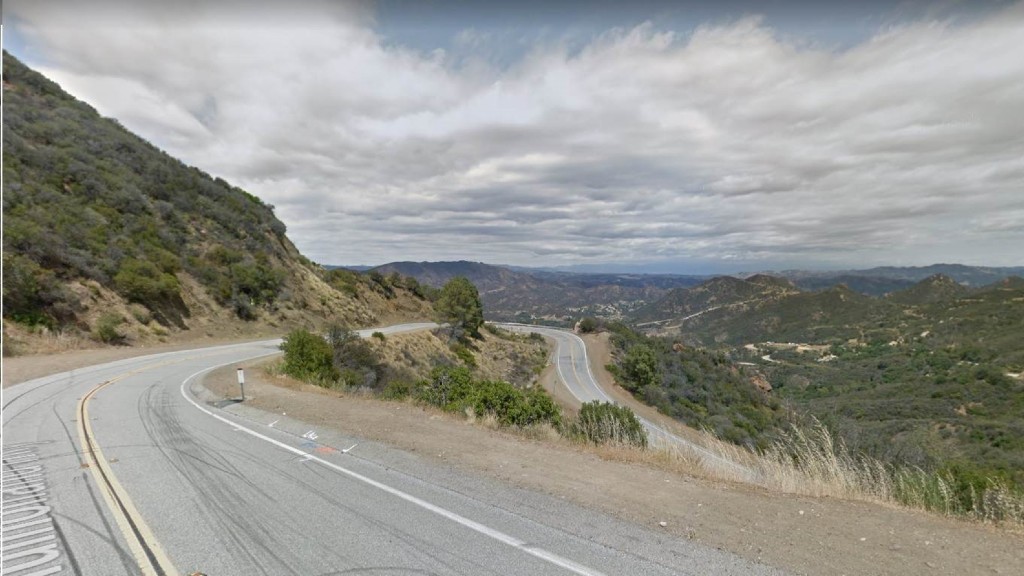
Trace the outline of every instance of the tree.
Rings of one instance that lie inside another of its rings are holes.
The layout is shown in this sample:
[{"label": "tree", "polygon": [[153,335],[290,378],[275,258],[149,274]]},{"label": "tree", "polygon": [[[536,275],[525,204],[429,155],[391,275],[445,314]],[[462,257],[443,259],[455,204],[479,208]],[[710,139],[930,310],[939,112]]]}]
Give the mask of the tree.
[{"label": "tree", "polygon": [[[338,325],[334,325],[328,328],[326,340],[333,350],[333,365],[340,375],[340,379],[348,386],[362,386],[373,387],[379,384],[383,370],[380,359],[369,342],[360,337],[358,333]],[[375,335],[384,335],[378,331]]]},{"label": "tree", "polygon": [[452,279],[444,285],[435,304],[435,309],[441,322],[449,323],[457,337],[461,338],[465,335],[479,338],[479,330],[484,322],[482,305],[477,288],[467,278],[459,276]]},{"label": "tree", "polygon": [[639,391],[649,385],[657,385],[660,379],[659,362],[653,350],[645,344],[639,344],[631,347],[626,354],[622,362],[622,371],[625,378],[624,387],[634,392]]},{"label": "tree", "polygon": [[592,333],[597,331],[600,327],[600,323],[596,318],[587,316],[581,319],[579,323],[579,329],[581,333]]}]

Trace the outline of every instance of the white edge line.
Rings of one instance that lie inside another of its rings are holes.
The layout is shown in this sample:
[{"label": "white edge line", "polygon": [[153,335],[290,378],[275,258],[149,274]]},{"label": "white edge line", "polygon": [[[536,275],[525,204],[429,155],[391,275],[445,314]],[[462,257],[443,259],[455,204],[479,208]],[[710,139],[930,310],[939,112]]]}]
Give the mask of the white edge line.
[{"label": "white edge line", "polygon": [[[649,432],[654,432],[654,436],[660,435],[664,439],[684,446],[695,451],[709,461],[731,467],[745,474],[751,479],[755,476],[752,470],[740,464],[727,459],[698,444],[682,438],[659,425],[639,415],[637,417]],[[560,333],[575,339],[583,350],[583,357],[588,376],[594,385],[593,387],[608,403],[619,404],[609,396],[600,385],[598,385],[590,366],[586,345],[580,336],[567,330],[527,325],[520,325],[544,336],[544,331]],[[570,391],[580,402],[586,402],[576,394],[568,384],[568,380],[562,372],[561,366],[557,364],[557,348],[555,354],[558,374]],[[557,336],[546,334],[560,344],[562,343]],[[577,382],[582,386],[583,382]]]},{"label": "white edge line", "polygon": [[602,573],[555,554],[534,546],[502,532],[479,523],[407,493],[269,437],[234,422],[205,408],[190,397],[186,391],[188,384],[198,376],[221,367],[242,361],[278,353],[274,352],[241,359],[237,359],[200,370],[183,380],[180,390],[183,397],[198,410],[241,431],[287,451],[323,465],[457,523],[500,542],[523,551],[533,556],[582,576],[605,576]]}]

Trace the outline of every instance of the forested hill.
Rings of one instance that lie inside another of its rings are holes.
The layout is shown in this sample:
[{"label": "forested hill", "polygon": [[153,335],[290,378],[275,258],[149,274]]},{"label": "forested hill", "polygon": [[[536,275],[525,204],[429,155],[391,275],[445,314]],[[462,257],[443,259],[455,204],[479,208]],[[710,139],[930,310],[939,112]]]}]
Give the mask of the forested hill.
[{"label": "forested hill", "polygon": [[306,323],[333,317],[351,324],[365,324],[402,307],[413,315],[430,307],[424,302],[393,302],[412,293],[399,286],[379,286],[365,278],[327,272],[302,257],[286,235],[285,225],[273,215],[273,208],[251,194],[176,160],[63,90],[4,51],[3,200],[4,231],[3,246],[5,352],[11,352],[7,336],[45,331],[77,334],[106,342],[142,340],[202,326]]}]

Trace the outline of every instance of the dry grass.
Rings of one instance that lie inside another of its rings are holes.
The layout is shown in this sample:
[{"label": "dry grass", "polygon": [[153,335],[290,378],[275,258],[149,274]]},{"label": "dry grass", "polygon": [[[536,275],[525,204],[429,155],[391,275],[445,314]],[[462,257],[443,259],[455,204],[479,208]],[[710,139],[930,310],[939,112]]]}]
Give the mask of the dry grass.
[{"label": "dry grass", "polygon": [[956,489],[956,481],[952,476],[916,468],[895,466],[851,451],[823,425],[817,422],[808,429],[795,428],[765,452],[757,453],[722,441],[709,432],[702,432],[700,443],[703,448],[737,466],[723,466],[686,447],[663,446],[643,451],[625,446],[603,447],[600,453],[610,459],[642,462],[662,468],[711,480],[752,484],[774,492],[819,497],[829,497],[894,505],[1002,526],[1015,531],[1024,530],[1024,495],[998,480],[990,478],[984,490],[970,488],[966,494]]},{"label": "dry grass", "polygon": [[[536,375],[528,371],[524,373],[519,368],[528,359],[541,366],[548,356],[544,344],[522,338],[504,338],[485,332],[481,340],[474,340],[472,353],[476,364],[472,371],[477,378],[488,380],[505,380],[521,386],[530,384]],[[387,336],[384,341],[374,338],[369,340],[385,365],[398,374],[403,374],[410,380],[420,380],[428,377],[431,369],[440,364],[458,365],[462,362],[444,340],[430,332],[415,332]]]},{"label": "dry grass", "polygon": [[[753,485],[777,493],[856,500],[906,507],[1000,526],[1015,531],[1024,530],[1024,495],[993,479],[983,491],[972,490],[966,495],[955,490],[955,480],[949,476],[914,468],[898,467],[852,452],[822,424],[816,423],[808,429],[794,428],[772,447],[764,452],[755,452],[721,440],[709,431],[698,432],[696,442],[704,453],[689,447],[657,443],[655,447],[641,449],[621,441],[595,445],[584,440],[566,438],[554,427],[548,424],[523,428],[502,427],[492,414],[479,416],[468,410],[463,416],[465,422],[492,430],[499,430],[535,441],[573,446],[607,460],[646,465],[674,473],[713,481]],[[412,356],[429,369],[431,355],[451,352],[440,340],[428,332],[390,337],[381,345],[389,357]],[[493,346],[505,346],[509,342],[494,338]],[[273,375],[274,367],[270,364],[266,370]],[[718,458],[707,458],[707,452]]]}]

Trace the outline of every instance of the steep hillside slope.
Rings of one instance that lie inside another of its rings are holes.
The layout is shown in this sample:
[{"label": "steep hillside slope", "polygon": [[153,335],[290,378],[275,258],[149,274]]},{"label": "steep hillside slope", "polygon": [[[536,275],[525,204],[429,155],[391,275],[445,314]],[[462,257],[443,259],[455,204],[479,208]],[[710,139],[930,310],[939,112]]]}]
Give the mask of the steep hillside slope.
[{"label": "steep hillside slope", "polygon": [[[3,254],[5,335],[24,342],[41,333],[76,334],[111,343],[157,339],[186,329],[223,330],[227,325],[267,329],[282,324],[320,323],[328,319],[363,325],[401,310],[418,317],[429,314],[429,304],[408,292],[384,293],[367,280],[346,294],[325,283],[322,270],[299,254],[270,206],[242,190],[176,160],[79,101],[5,52],[3,56],[4,122],[3,130],[4,222]],[[5,352],[12,352],[10,338],[4,337]],[[398,298],[410,300],[396,307]]]}]

